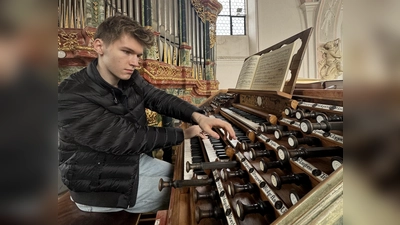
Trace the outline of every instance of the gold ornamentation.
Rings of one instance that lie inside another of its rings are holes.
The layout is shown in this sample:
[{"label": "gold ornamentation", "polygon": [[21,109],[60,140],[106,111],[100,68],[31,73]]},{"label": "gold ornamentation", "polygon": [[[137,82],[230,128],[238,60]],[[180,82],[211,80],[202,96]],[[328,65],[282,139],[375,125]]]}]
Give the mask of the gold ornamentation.
[{"label": "gold ornamentation", "polygon": [[88,37],[89,37],[91,41],[95,41],[94,40],[95,31],[92,31],[86,30],[86,33]]},{"label": "gold ornamentation", "polygon": [[99,12],[98,7],[98,2],[94,1],[93,1],[93,9],[94,11],[93,12],[95,16],[95,20],[97,24],[99,22],[98,17]]},{"label": "gold ornamentation", "polygon": [[177,60],[178,56],[177,58],[178,52],[178,48],[177,47],[173,47],[173,60],[172,61],[173,65],[177,65]]},{"label": "gold ornamentation", "polygon": [[[219,83],[217,80],[213,80],[209,81],[207,80],[198,80],[192,77],[191,78],[192,67],[177,67],[172,65],[164,64],[161,65],[159,62],[147,62],[145,66],[140,69],[139,72],[148,76],[151,80],[156,81],[152,84],[160,82],[163,84],[166,84],[165,81],[171,81],[171,83],[175,83],[186,84],[186,89],[194,91],[197,95],[204,96],[209,96],[213,92],[217,91]],[[186,76],[184,77],[180,74],[185,74]]]},{"label": "gold ornamentation", "polygon": [[177,77],[181,77],[182,71],[180,68],[170,64],[164,64],[166,63],[160,64],[159,62],[153,61],[155,62],[152,61],[148,62],[147,61],[146,67],[148,70],[149,74],[151,74],[155,77],[160,77],[160,76],[164,77],[173,78]]},{"label": "gold ornamentation", "polygon": [[61,35],[61,39],[65,41],[64,42],[61,47],[61,42],[59,42],[59,46],[58,50],[67,51],[74,51],[78,45],[78,34],[76,33],[66,33],[63,29],[61,33],[59,33],[59,38]]},{"label": "gold ornamentation", "polygon": [[162,126],[162,121],[159,121],[158,117],[158,113],[152,111],[148,109],[145,110],[148,123],[149,126],[158,126],[158,127]]},{"label": "gold ornamentation", "polygon": [[[58,38],[58,51],[70,51],[81,50],[94,51],[94,48],[89,46],[85,46],[79,45],[78,40],[78,33],[74,32],[68,33],[61,29],[59,29]],[[88,30],[86,30],[86,32],[91,41],[88,43],[91,45],[93,38],[95,32],[92,32]]]}]

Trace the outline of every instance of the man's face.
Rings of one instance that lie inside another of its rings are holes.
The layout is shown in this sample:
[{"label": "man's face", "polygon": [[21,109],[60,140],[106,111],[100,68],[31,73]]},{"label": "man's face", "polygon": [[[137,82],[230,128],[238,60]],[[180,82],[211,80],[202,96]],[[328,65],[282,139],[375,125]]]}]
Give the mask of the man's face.
[{"label": "man's face", "polygon": [[107,74],[115,79],[128,80],[131,76],[135,68],[139,67],[139,60],[143,53],[143,46],[134,38],[127,34],[123,34],[120,39],[117,40],[110,44],[104,46],[103,53],[99,58],[102,62],[105,67]]}]

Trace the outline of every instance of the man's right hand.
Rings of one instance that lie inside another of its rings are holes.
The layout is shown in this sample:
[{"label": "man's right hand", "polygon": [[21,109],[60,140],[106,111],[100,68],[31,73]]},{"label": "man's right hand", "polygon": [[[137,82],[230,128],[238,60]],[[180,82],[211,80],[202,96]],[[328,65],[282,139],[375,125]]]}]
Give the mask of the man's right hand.
[{"label": "man's right hand", "polygon": [[197,122],[201,129],[207,134],[217,139],[219,139],[220,138],[218,134],[214,131],[212,129],[213,127],[217,128],[221,128],[224,130],[225,134],[223,138],[225,140],[228,135],[226,134],[229,134],[229,139],[236,139],[236,136],[234,131],[231,125],[228,123],[219,119],[215,118],[208,117],[199,113],[195,112],[194,112],[192,116],[192,119],[196,122]]}]

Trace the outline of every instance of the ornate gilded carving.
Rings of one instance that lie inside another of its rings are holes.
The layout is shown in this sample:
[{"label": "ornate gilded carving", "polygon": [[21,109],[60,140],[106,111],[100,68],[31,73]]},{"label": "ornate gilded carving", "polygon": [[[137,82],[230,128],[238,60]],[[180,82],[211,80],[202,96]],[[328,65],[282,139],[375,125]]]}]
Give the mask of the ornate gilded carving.
[{"label": "ornate gilded carving", "polygon": [[149,126],[154,126],[161,127],[162,125],[162,121],[161,116],[157,115],[159,114],[155,112],[148,109],[145,110],[148,123]]},{"label": "ornate gilded carving", "polygon": [[[61,29],[59,29],[58,36],[58,50],[61,51],[68,51],[83,50],[94,51],[93,47],[92,47],[94,32],[87,29],[85,29],[86,34],[89,38],[89,42],[87,46],[79,44],[79,39],[81,38],[84,43],[85,41],[83,36],[82,39],[78,33],[79,32],[65,32],[65,30]],[[76,30],[79,31],[80,29]]]},{"label": "ornate gilded carving", "polygon": [[214,92],[218,91],[219,82],[215,80],[199,80],[192,77],[192,67],[180,67],[168,64],[153,60],[145,60],[142,64],[142,66],[139,70],[142,75],[151,83],[156,86],[160,88],[171,88],[182,87],[183,84],[185,88],[192,89],[192,95],[199,96],[209,96]]},{"label": "ornate gilded carving", "polygon": [[213,48],[216,42],[216,23],[217,17],[221,10],[222,10],[222,6],[218,1],[210,0],[191,0],[191,2],[197,13],[203,22],[209,21],[210,23],[209,30],[210,28],[210,48]]},{"label": "ornate gilded carving", "polygon": [[177,65],[178,53],[178,48],[177,47],[173,47],[173,56],[172,63],[173,65]]},{"label": "ornate gilded carving", "polygon": [[214,24],[210,23],[210,34],[209,32],[210,38],[210,46],[211,48],[214,47],[215,43],[216,45],[216,24]]},{"label": "ornate gilded carving", "polygon": [[181,78],[182,76],[182,72],[181,68],[175,66],[170,64],[162,63],[162,64],[156,61],[150,61],[146,63],[146,68],[144,69],[148,71],[146,72],[153,77],[164,78],[170,79],[173,78]]},{"label": "ornate gilded carving", "polygon": [[86,31],[86,33],[90,40],[91,41],[90,44],[94,41],[94,36],[96,32],[94,31],[89,31],[88,29],[84,30]]},{"label": "ornate gilded carving", "polygon": [[78,34],[76,33],[67,33],[63,30],[62,30],[58,37],[62,39],[63,41],[63,43],[62,44],[60,40],[59,43],[58,50],[69,51],[74,51],[78,45]]}]

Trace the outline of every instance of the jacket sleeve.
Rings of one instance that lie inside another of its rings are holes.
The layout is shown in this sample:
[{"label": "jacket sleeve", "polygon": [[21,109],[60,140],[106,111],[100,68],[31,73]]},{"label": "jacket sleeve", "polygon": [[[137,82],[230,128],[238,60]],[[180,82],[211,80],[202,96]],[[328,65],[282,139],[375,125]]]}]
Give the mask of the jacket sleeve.
[{"label": "jacket sleeve", "polygon": [[138,74],[135,80],[135,84],[139,86],[143,92],[144,99],[145,103],[145,107],[164,115],[175,118],[181,120],[185,122],[196,123],[190,118],[195,111],[204,115],[204,111],[197,107],[173,95],[169,94],[164,91],[157,88],[150,84],[143,78]]},{"label": "jacket sleeve", "polygon": [[60,139],[70,142],[74,142],[98,151],[106,152],[118,155],[136,154],[141,153],[148,152],[155,149],[175,145],[180,143],[184,140],[183,129],[167,127],[156,127],[140,126],[124,119],[121,117],[110,112],[104,108],[91,102],[84,97],[77,94],[65,94],[59,94],[58,107],[58,124],[60,135]]}]

